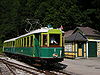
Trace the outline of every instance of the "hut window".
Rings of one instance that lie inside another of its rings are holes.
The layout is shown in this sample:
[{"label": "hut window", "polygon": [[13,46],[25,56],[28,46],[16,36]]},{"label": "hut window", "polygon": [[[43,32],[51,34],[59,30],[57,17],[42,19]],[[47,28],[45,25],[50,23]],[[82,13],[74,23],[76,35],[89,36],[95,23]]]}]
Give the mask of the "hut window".
[{"label": "hut window", "polygon": [[72,43],[66,43],[65,46],[65,51],[72,51]]},{"label": "hut window", "polygon": [[78,48],[82,48],[83,43],[78,43]]},{"label": "hut window", "polygon": [[100,56],[100,42],[97,42],[97,54],[99,58]]},{"label": "hut window", "polygon": [[98,42],[97,45],[98,51],[100,51],[100,42]]}]

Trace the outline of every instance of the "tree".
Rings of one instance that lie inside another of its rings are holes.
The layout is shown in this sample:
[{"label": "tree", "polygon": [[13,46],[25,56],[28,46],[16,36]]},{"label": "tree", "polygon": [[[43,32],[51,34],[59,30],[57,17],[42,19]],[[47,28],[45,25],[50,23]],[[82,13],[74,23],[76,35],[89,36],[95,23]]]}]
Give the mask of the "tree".
[{"label": "tree", "polygon": [[[13,38],[26,33],[25,30],[27,23],[24,21],[28,18],[33,20],[35,19],[39,19],[42,26],[47,26],[49,24],[56,28],[60,27],[62,25],[64,27],[64,31],[66,31],[72,29],[73,29],[78,26],[88,26],[98,30],[100,30],[100,0],[0,0],[0,32],[0,41],[2,42],[7,39]],[[39,28],[39,26],[35,27],[38,28]]]}]

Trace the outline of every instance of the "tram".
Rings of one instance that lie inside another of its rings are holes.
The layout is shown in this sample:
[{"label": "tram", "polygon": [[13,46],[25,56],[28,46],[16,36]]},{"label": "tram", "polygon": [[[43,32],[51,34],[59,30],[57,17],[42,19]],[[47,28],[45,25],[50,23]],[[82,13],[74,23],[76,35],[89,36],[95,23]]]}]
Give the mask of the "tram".
[{"label": "tram", "polygon": [[35,30],[34,30],[30,32],[25,34],[18,37],[7,40],[4,41],[4,53],[9,56],[14,57],[20,58],[26,60],[30,60],[31,62],[38,61],[42,62],[43,63],[55,63],[63,61],[64,53],[64,49],[62,43],[62,31],[58,29],[49,28],[45,27],[42,27],[42,28]]}]

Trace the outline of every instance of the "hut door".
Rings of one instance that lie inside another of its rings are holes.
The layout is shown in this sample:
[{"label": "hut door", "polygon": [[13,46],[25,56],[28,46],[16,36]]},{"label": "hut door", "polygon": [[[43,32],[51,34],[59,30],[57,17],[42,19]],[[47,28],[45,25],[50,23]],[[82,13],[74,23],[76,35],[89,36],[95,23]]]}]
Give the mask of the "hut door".
[{"label": "hut door", "polygon": [[77,53],[78,51],[77,56],[79,57],[83,57],[84,55],[84,43],[78,43],[78,49]]},{"label": "hut door", "polygon": [[88,56],[91,57],[97,57],[97,42],[91,42],[91,40],[88,44]]}]

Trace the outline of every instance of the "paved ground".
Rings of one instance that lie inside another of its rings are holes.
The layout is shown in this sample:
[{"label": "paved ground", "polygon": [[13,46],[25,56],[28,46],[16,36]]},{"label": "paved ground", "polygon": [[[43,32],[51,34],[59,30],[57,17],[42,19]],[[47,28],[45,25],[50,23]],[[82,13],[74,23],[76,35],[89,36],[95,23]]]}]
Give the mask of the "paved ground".
[{"label": "paved ground", "polygon": [[73,59],[75,60],[71,59],[66,59],[61,63],[66,64],[69,66],[64,70],[70,72],[74,75],[100,75],[100,58],[89,58],[87,59]]}]

